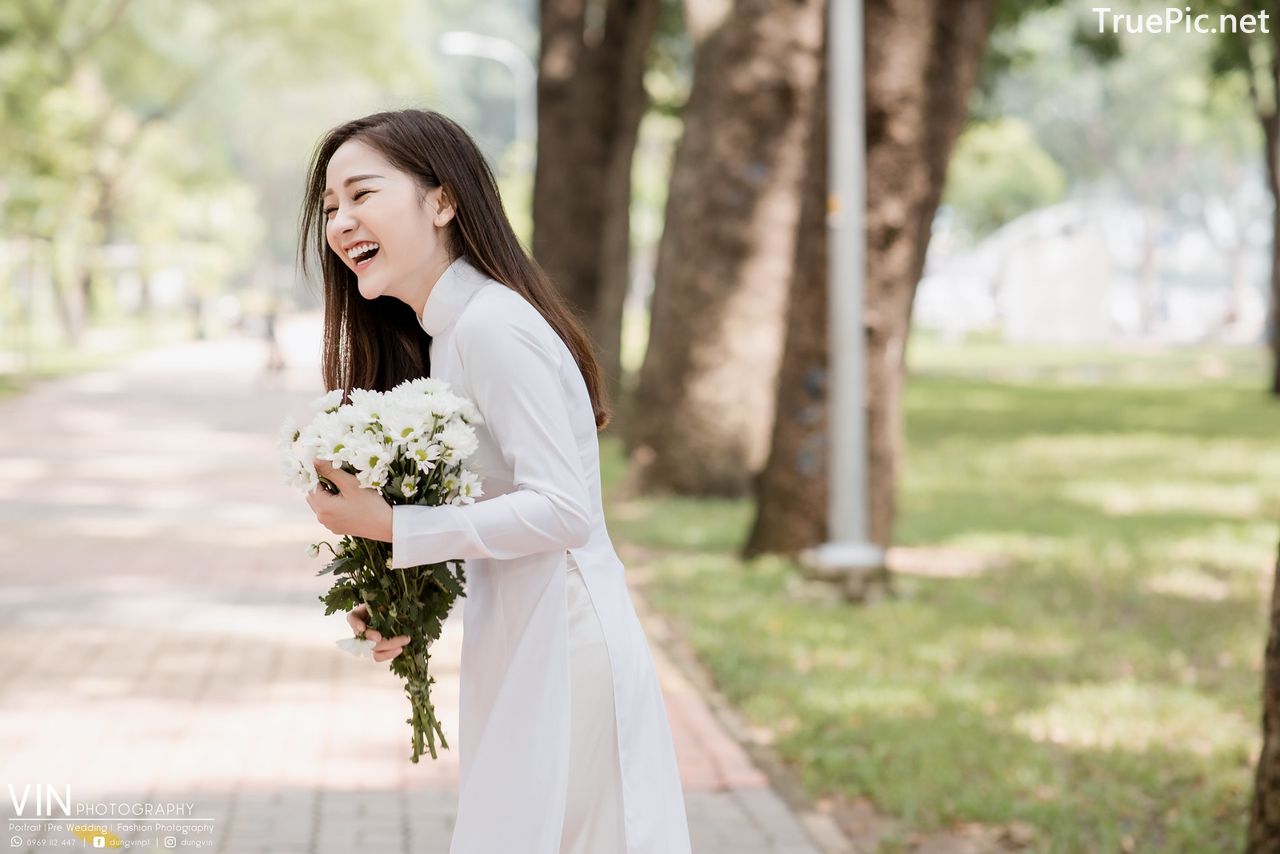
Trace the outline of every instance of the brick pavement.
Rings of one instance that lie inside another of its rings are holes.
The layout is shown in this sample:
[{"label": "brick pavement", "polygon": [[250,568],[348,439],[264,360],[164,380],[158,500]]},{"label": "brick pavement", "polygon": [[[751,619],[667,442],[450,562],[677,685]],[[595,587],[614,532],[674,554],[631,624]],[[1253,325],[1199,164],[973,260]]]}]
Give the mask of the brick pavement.
[{"label": "brick pavement", "polygon": [[[53,382],[0,406],[0,607],[0,752],[7,787],[5,850],[36,852],[71,836],[72,822],[50,822],[22,831],[15,805],[29,784],[70,787],[78,820],[112,832],[135,850],[204,851],[232,854],[446,854],[452,825],[457,771],[454,752],[409,763],[405,699],[385,666],[351,658],[332,646],[347,630],[341,614],[325,618],[317,598],[328,585],[304,547],[326,535],[298,494],[279,483],[275,431],[287,413],[299,418],[320,390],[316,362],[318,326],[314,315],[280,325],[291,368],[277,376],[262,373],[263,350],[252,339],[199,342],[147,352],[124,367]],[[727,731],[700,692],[653,638],[666,630],[637,595],[667,698],[685,789],[695,853],[702,854],[806,854],[844,849],[820,816],[794,814]],[[436,704],[447,734],[456,734],[457,678],[462,621],[456,612],[434,650]],[[151,803],[190,809],[168,825],[111,815],[110,810]],[[34,822],[36,796],[30,793],[21,821]]]}]

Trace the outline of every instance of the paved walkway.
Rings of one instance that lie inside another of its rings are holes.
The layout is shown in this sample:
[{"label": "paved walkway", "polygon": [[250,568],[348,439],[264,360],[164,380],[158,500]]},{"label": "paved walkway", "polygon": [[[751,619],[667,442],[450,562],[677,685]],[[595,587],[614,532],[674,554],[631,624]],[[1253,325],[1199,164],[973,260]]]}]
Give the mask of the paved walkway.
[{"label": "paved walkway", "polygon": [[[325,536],[302,497],[280,483],[274,441],[284,416],[304,417],[307,403],[321,391],[316,360],[318,328],[314,316],[281,325],[291,369],[278,375],[262,374],[263,350],[254,340],[203,342],[150,352],[121,368],[50,383],[0,407],[0,739],[7,798],[4,851],[43,851],[90,823],[116,836],[129,848],[250,854],[446,854],[456,801],[456,756],[450,751],[410,764],[404,694],[384,666],[351,658],[332,645],[348,632],[341,614],[325,618],[317,598],[328,585],[304,547]],[[838,850],[808,833],[656,642],[651,642],[665,690],[683,776],[695,850],[699,854],[808,853]],[[455,734],[461,615],[455,612],[435,649],[435,699],[447,734]],[[73,821],[37,822],[37,817],[62,816],[69,786]]]}]

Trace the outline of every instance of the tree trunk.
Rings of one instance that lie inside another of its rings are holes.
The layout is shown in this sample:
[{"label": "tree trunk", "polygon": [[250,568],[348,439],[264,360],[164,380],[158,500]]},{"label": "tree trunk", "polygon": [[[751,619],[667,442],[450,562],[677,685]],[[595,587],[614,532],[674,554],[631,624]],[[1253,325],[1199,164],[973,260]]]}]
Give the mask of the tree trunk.
[{"label": "tree trunk", "polygon": [[621,394],[621,334],[624,306],[631,282],[631,222],[630,215],[632,168],[640,124],[649,106],[649,98],[643,84],[646,56],[657,26],[660,0],[632,0],[626,3],[611,2],[610,23],[620,31],[606,35],[605,43],[619,45],[614,72],[614,93],[613,137],[605,167],[605,180],[602,188],[604,212],[599,249],[600,257],[600,276],[591,330],[598,349],[599,360],[604,369],[611,398],[617,400]]},{"label": "tree trunk", "polygon": [[[913,302],[954,144],[967,119],[969,95],[976,82],[992,20],[994,0],[870,0],[866,6],[867,254],[865,324],[867,352],[867,440],[869,495],[869,540],[886,549],[891,544],[903,443],[902,393],[907,339]],[[787,351],[779,384],[778,413],[769,465],[756,484],[758,516],[745,553],[793,552],[823,542],[827,536],[826,429],[827,323],[825,230],[812,224],[825,210],[825,177],[810,176],[803,240],[822,246],[800,250],[788,324]],[[810,153],[814,171],[825,171],[825,160]],[[799,520],[791,506],[803,501],[805,520]]]},{"label": "tree trunk", "polygon": [[[822,0],[738,0],[696,46],[692,90],[684,112],[685,130],[676,154],[655,276],[649,340],[627,437],[639,489],[705,495],[741,495],[765,461],[775,401],[775,382],[781,355],[786,294],[791,276],[810,111],[818,70],[824,7]],[[690,19],[709,20],[701,2],[689,12]]]},{"label": "tree trunk", "polygon": [[80,345],[82,334],[84,313],[75,272],[81,248],[75,238],[64,236],[60,233],[50,243],[50,272],[49,281],[55,314],[60,324],[67,346],[73,349]]},{"label": "tree trunk", "polygon": [[1247,850],[1250,854],[1256,854],[1280,852],[1280,557],[1278,557],[1273,582],[1269,633],[1265,651],[1263,688],[1262,745],[1256,768],[1255,785],[1248,829]]},{"label": "tree trunk", "polygon": [[[868,6],[868,102],[874,106],[868,117],[868,243],[868,416],[870,501],[869,538],[886,549],[891,544],[903,443],[902,389],[905,373],[907,339],[916,289],[923,272],[933,222],[945,185],[947,168],[957,139],[967,121],[970,95],[978,79],[996,0],[877,0]],[[924,48],[909,65],[895,52],[903,39],[912,39]],[[904,128],[904,111],[914,113],[918,136]],[[908,174],[894,175],[896,167]]]},{"label": "tree trunk", "polygon": [[[116,191],[116,179],[95,169],[87,178],[94,187],[95,204],[89,223],[88,244],[99,249],[113,239],[113,225]],[[86,257],[87,252],[83,251],[78,254],[78,268],[76,274],[79,283],[81,304],[84,308],[85,325],[92,325],[100,319],[101,309],[99,302],[101,295],[94,292],[95,271],[95,258]]]},{"label": "tree trunk", "polygon": [[829,352],[827,270],[828,112],[826,99],[827,65],[824,59],[812,107],[806,173],[792,281],[788,303],[785,345],[779,376],[776,411],[768,460],[753,484],[758,512],[741,557],[749,558],[768,552],[793,552],[826,540],[828,504],[828,412],[826,404],[829,379]]},{"label": "tree trunk", "polygon": [[[1274,204],[1273,225],[1272,261],[1266,326],[1272,358],[1271,394],[1280,397],[1280,103],[1270,111],[1259,116],[1264,132],[1264,152],[1268,185]],[[1280,57],[1277,57],[1274,75],[1275,85],[1280,87]]]},{"label": "tree trunk", "polygon": [[643,83],[646,53],[656,27],[658,0],[608,0],[603,25],[587,27],[588,0],[541,0],[541,46],[538,81],[538,152],[533,195],[533,252],[590,329],[611,397],[616,398],[620,388],[620,348],[622,308],[629,282],[631,167],[639,125],[649,103]]}]

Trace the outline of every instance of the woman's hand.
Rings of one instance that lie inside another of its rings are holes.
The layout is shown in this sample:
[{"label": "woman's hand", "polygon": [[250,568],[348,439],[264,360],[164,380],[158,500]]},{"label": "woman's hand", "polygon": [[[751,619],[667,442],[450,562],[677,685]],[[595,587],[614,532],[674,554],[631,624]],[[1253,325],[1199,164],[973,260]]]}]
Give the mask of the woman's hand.
[{"label": "woman's hand", "polygon": [[376,642],[373,651],[373,657],[375,661],[380,662],[387,661],[397,656],[410,641],[410,636],[403,635],[384,641],[380,633],[367,627],[367,622],[369,614],[367,605],[362,604],[347,614],[347,621],[357,636],[363,633],[365,639]]},{"label": "woman's hand", "polygon": [[392,508],[376,489],[363,489],[354,475],[333,466],[331,462],[316,459],[314,466],[319,475],[331,481],[341,492],[332,495],[319,485],[308,493],[306,499],[320,523],[334,534],[355,536],[385,542],[392,542]]}]

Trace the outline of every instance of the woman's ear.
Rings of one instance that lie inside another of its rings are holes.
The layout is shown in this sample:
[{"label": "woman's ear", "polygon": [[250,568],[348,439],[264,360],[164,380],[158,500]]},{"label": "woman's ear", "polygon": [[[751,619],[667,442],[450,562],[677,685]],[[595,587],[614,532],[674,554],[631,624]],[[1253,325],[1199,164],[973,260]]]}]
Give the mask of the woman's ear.
[{"label": "woman's ear", "polygon": [[445,187],[441,186],[436,200],[437,206],[433,219],[433,224],[437,227],[444,227],[454,218],[456,211],[452,198]]}]

